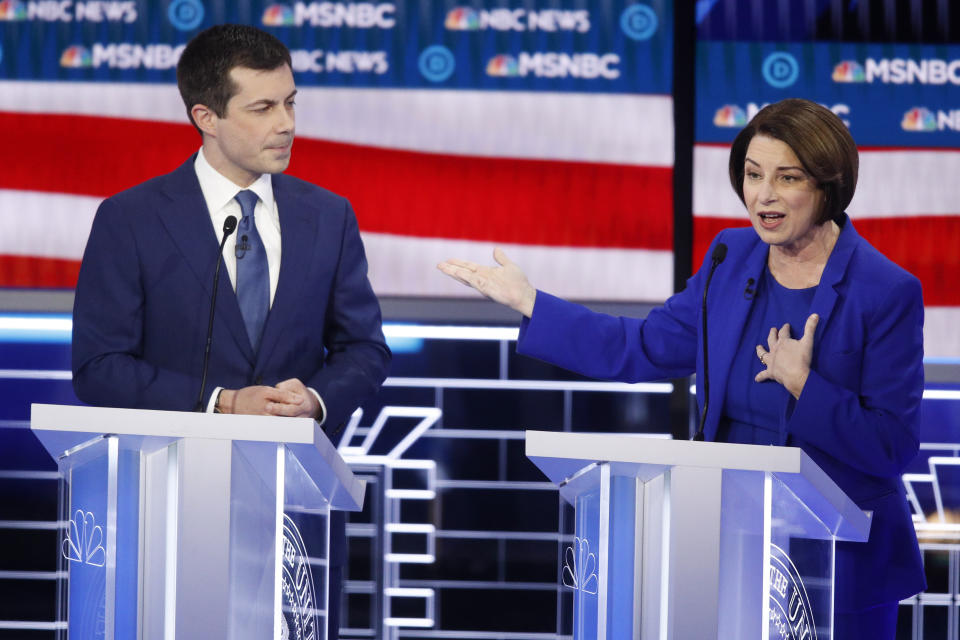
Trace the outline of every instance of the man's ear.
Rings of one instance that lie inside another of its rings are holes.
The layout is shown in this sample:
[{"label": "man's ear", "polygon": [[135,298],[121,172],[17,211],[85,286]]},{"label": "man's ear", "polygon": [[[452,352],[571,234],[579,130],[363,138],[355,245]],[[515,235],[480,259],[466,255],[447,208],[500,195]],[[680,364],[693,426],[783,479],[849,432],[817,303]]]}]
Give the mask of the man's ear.
[{"label": "man's ear", "polygon": [[201,104],[197,104],[192,107],[190,112],[197,127],[204,133],[214,136],[216,135],[217,125],[219,118],[211,108]]}]

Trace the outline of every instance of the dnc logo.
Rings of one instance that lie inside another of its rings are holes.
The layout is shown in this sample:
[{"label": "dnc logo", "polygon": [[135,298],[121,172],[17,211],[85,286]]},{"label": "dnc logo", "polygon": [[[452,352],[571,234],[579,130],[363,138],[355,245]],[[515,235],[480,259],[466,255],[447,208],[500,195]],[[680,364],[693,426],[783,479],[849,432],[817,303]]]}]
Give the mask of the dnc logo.
[{"label": "dnc logo", "polygon": [[447,14],[445,22],[445,28],[449,30],[459,30],[464,31],[477,30],[481,27],[479,14],[473,8],[467,7],[458,7],[453,9]]},{"label": "dnc logo", "polygon": [[786,52],[779,51],[769,54],[764,60],[762,66],[762,74],[766,82],[771,86],[775,88],[785,88],[794,84],[797,80],[799,76],[799,64],[794,56]]},{"label": "dnc logo", "polygon": [[79,45],[73,45],[64,50],[60,58],[60,66],[66,68],[88,68],[93,66],[93,59],[91,53],[86,47]]},{"label": "dnc logo", "polygon": [[0,2],[0,20],[7,21],[18,21],[27,19],[27,9],[25,5],[17,0],[4,0]]},{"label": "dnc logo", "polygon": [[418,60],[418,66],[421,73],[429,82],[442,82],[446,80],[453,74],[456,65],[453,53],[448,49],[441,45],[433,45],[423,50]]},{"label": "dnc logo", "polygon": [[838,83],[861,83],[866,81],[866,77],[863,66],[856,61],[848,60],[839,63],[835,66],[832,75],[833,82]]},{"label": "dnc logo", "polygon": [[486,67],[486,75],[494,77],[515,77],[520,75],[519,66],[516,59],[512,56],[505,54],[499,54],[489,60]]},{"label": "dnc logo", "polygon": [[266,26],[294,26],[296,23],[294,12],[289,6],[281,4],[274,4],[267,7],[264,12],[262,18],[262,24]]},{"label": "dnc logo", "polygon": [[748,120],[746,112],[740,107],[736,105],[725,105],[716,111],[713,120],[713,124],[718,127],[729,128],[742,128],[747,124]]},{"label": "dnc logo", "polygon": [[620,24],[622,31],[630,38],[637,41],[642,41],[651,38],[656,32],[658,28],[658,17],[656,13],[651,7],[641,4],[636,4],[626,8],[621,15]]},{"label": "dnc logo", "polygon": [[915,132],[930,132],[938,130],[937,119],[933,112],[924,107],[914,107],[905,113],[901,122],[901,127],[904,131]]},{"label": "dnc logo", "polygon": [[181,31],[187,31],[195,29],[202,23],[205,13],[204,5],[198,0],[173,0],[168,7],[168,19],[175,28]]}]

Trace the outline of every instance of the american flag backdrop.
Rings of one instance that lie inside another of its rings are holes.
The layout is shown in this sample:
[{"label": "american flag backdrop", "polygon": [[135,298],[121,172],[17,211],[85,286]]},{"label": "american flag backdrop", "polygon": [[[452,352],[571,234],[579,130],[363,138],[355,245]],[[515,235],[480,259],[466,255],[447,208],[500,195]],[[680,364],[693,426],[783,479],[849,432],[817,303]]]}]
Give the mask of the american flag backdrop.
[{"label": "american flag backdrop", "polygon": [[[227,7],[191,0],[128,2],[125,17],[93,23],[77,19],[80,3],[67,3],[72,20],[58,22],[42,15],[41,3],[4,0],[0,5],[0,71],[0,127],[10,154],[0,177],[0,286],[72,288],[92,218],[100,199],[178,166],[201,145],[176,90],[172,65],[183,43],[205,25],[226,21],[248,22],[272,31],[292,48],[297,83],[297,138],[288,172],[348,197],[358,215],[376,293],[391,296],[463,296],[471,293],[434,270],[436,262],[452,256],[489,262],[497,244],[526,269],[536,286],[573,298],[600,300],[664,300],[672,291],[672,191],[671,6],[668,1],[644,3],[639,11],[629,2],[422,3],[238,3]],[[179,25],[173,16],[190,8],[204,16],[194,25]]]},{"label": "american flag backdrop", "polygon": [[[226,21],[254,23],[278,35],[292,49],[297,85],[297,139],[289,172],[350,198],[364,236],[374,288],[382,296],[459,297],[471,292],[434,271],[435,263],[450,256],[490,262],[493,246],[503,246],[540,289],[580,300],[661,302],[673,292],[673,196],[672,3],[667,0],[531,0],[475,2],[203,2],[199,0],[46,3],[0,0],[0,124],[6,151],[0,182],[0,287],[72,288],[94,212],[101,199],[179,165],[200,146],[174,85],[173,67],[181,45],[205,26]],[[797,94],[836,108],[862,146],[860,185],[849,212],[860,232],[884,253],[922,279],[927,307],[925,355],[934,358],[960,358],[960,179],[960,145],[959,54],[955,46],[874,51],[864,44],[712,42],[704,38],[697,48],[696,139],[693,182],[694,266],[720,227],[746,224],[745,213],[726,180],[728,143],[758,105]],[[836,66],[869,60],[943,60],[946,82],[896,82],[891,70],[857,82],[836,81]],[[794,84],[774,86],[763,70],[769,54],[790,51],[800,70]],[[932,118],[935,130],[909,130],[907,113],[913,108],[921,128]],[[706,11],[725,15],[724,2],[698,2]]]},{"label": "american flag backdrop", "polygon": [[[960,182],[954,176],[960,175],[960,150],[883,148],[861,147],[859,187],[848,210],[850,218],[860,234],[889,258],[918,277],[922,282],[925,307],[924,342],[925,356],[929,359],[960,358]],[[729,146],[701,144],[695,147],[696,176],[694,193],[695,229],[695,254],[702,257],[714,235],[723,228],[743,223],[744,207],[730,187],[726,172]]]},{"label": "american flag backdrop", "polygon": [[761,106],[789,97],[807,98],[828,107],[845,122],[859,148],[860,166],[856,193],[847,211],[859,233],[889,258],[918,277],[922,282],[925,307],[924,350],[928,362],[955,362],[960,355],[960,167],[960,10],[952,0],[890,0],[883,2],[816,0],[788,3],[766,3],[747,0],[701,0],[697,2],[696,87],[693,197],[695,259],[702,257],[714,235],[723,227],[747,224],[743,206],[730,187],[727,166],[729,144]]},{"label": "american flag backdrop", "polygon": [[[663,300],[672,290],[672,101],[667,97],[416,90],[366,90],[306,88],[297,95],[297,138],[289,173],[347,196],[356,210],[366,246],[374,289],[381,295],[418,296],[466,295],[467,289],[436,272],[434,264],[451,256],[490,262],[493,246],[502,245],[540,288],[583,299]],[[15,157],[0,175],[0,217],[4,231],[0,240],[0,286],[73,287],[94,212],[102,198],[177,166],[199,147],[199,135],[184,120],[184,108],[175,87],[113,84],[0,82],[0,126]]]}]

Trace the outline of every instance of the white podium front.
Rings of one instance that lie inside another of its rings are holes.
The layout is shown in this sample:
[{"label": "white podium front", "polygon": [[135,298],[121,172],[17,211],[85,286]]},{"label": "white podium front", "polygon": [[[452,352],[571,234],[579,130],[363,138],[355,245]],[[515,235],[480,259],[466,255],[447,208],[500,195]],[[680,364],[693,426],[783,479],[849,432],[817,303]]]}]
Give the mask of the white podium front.
[{"label": "white podium front", "polygon": [[58,463],[61,473],[61,568],[69,581],[60,591],[61,619],[67,619],[70,638],[228,639],[326,638],[327,564],[330,557],[329,509],[360,510],[365,484],[354,476],[315,421],[304,419],[119,409],[33,404],[30,427]]},{"label": "white podium front", "polygon": [[619,434],[591,434],[527,431],[526,454],[558,487],[562,498],[574,507],[573,523],[561,517],[560,633],[577,639],[696,639],[829,640],[832,636],[833,612],[834,548],[835,540],[866,541],[871,521],[802,450],[797,448],[680,441]]}]

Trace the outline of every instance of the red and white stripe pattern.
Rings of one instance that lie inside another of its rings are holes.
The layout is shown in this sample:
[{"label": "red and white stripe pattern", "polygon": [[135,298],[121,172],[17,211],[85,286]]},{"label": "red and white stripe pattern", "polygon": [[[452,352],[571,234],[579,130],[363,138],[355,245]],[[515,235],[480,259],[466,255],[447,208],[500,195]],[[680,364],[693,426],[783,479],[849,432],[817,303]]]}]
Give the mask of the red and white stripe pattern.
[{"label": "red and white stripe pattern", "polygon": [[[354,204],[366,243],[374,287],[381,296],[469,296],[469,291],[434,271],[435,263],[450,256],[489,262],[493,246],[503,246],[537,286],[560,295],[585,300],[664,300],[672,291],[672,100],[666,96],[480,91],[334,89],[305,88],[298,95],[298,138],[289,172],[349,197]],[[102,198],[176,167],[200,145],[174,85],[0,81],[0,129],[6,133],[6,162],[0,180],[0,287],[73,287],[95,208]],[[863,149],[859,190],[849,210],[862,234],[887,255],[922,279],[927,311],[926,354],[933,357],[960,357],[960,211],[959,150]],[[742,207],[727,183],[727,145],[698,145],[695,150],[695,265],[718,230],[746,222]]]},{"label": "red and white stripe pattern", "polygon": [[[848,211],[860,234],[889,258],[922,280],[925,305],[925,356],[932,358],[960,358],[960,150],[861,148],[858,187]],[[749,225],[744,207],[730,187],[728,176],[729,145],[696,145],[694,156],[694,250],[696,265],[702,259],[712,238],[723,227]]]},{"label": "red and white stripe pattern", "polygon": [[[470,295],[470,291],[435,271],[434,264],[450,256],[490,263],[493,246],[501,246],[526,269],[535,285],[567,297],[600,300],[664,300],[672,290],[672,99],[666,96],[476,91],[333,89],[305,88],[298,93],[297,140],[289,173],[347,196],[354,205],[367,248],[374,288],[381,295],[428,296]],[[175,86],[110,83],[0,82],[0,129],[7,133],[7,161],[0,179],[0,287],[73,287],[94,211],[102,198],[176,167],[199,147],[199,137],[188,122]]]}]

